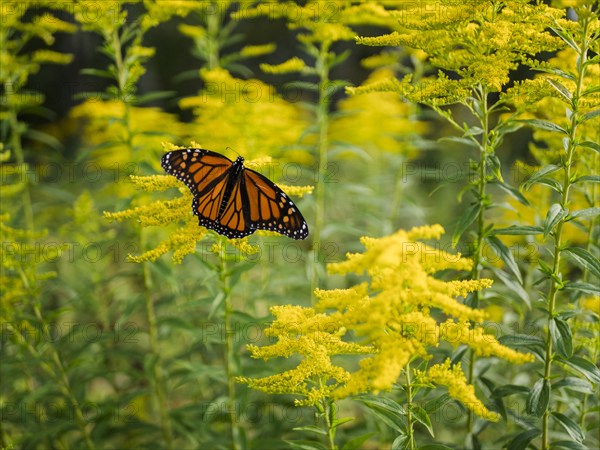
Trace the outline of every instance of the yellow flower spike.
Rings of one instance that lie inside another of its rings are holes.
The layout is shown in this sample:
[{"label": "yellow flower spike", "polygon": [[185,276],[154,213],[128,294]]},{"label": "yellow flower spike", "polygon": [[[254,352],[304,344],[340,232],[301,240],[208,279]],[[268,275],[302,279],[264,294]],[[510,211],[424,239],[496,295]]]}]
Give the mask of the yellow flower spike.
[{"label": "yellow flower spike", "polygon": [[265,64],[260,64],[260,68],[263,72],[273,74],[282,74],[296,72],[300,72],[306,69],[307,67],[304,61],[297,57],[292,57],[292,58],[282,63],[277,65]]},{"label": "yellow flower spike", "polygon": [[313,309],[290,305],[272,307],[271,311],[276,319],[265,331],[266,335],[278,338],[275,344],[259,347],[251,345],[247,348],[253,357],[267,360],[277,357],[287,358],[296,354],[303,358],[296,368],[274,375],[258,379],[238,378],[238,382],[247,384],[251,387],[269,393],[285,393],[298,395],[303,399],[296,399],[296,405],[315,405],[323,399],[331,397],[333,391],[350,379],[350,373],[332,363],[331,356],[345,354],[368,354],[374,352],[372,347],[342,340],[347,330],[331,316],[317,312]]},{"label": "yellow flower spike", "polygon": [[261,45],[248,45],[243,47],[240,51],[240,55],[244,57],[254,57],[261,56],[272,53],[276,50],[276,44],[272,43]]},{"label": "yellow flower spike", "polygon": [[485,419],[496,422],[501,418],[499,414],[489,411],[476,396],[474,387],[468,384],[465,376],[459,363],[451,367],[451,361],[447,360],[442,364],[437,364],[430,367],[425,371],[416,371],[419,382],[424,383],[431,383],[448,387],[448,394],[453,398],[459,401],[479,416]]}]

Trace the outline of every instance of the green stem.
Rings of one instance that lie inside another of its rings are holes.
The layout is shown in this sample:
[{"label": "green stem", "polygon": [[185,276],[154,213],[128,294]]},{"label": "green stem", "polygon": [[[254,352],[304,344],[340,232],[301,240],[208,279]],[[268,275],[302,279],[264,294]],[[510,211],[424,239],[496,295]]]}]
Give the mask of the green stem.
[{"label": "green stem", "polygon": [[[572,182],[572,167],[577,141],[576,135],[579,118],[579,100],[583,90],[583,83],[585,75],[588,46],[587,33],[590,19],[584,18],[582,25],[582,41],[580,45],[579,62],[577,66],[577,78],[576,89],[572,98],[572,110],[568,132],[568,142],[566,158],[564,162],[564,167],[560,205],[565,211],[569,203],[569,194]],[[553,253],[552,274],[550,278],[550,287],[548,297],[548,317],[544,364],[544,381],[550,384],[553,355],[552,337],[550,330],[550,321],[555,318],[557,295],[562,285],[560,268],[563,239],[562,231],[565,223],[564,218],[559,221],[553,234]],[[547,408],[542,418],[542,450],[547,450],[549,446],[549,423],[550,409]]]},{"label": "green stem", "polygon": [[[12,107],[9,112],[9,120],[11,132],[10,142],[19,169],[24,171],[21,176],[25,176],[26,178],[25,186],[21,193],[25,222],[25,226],[28,231],[34,231],[34,219],[32,206],[28,171],[25,167],[25,162],[24,151],[21,140],[21,131],[20,124],[18,120],[18,114],[16,108]],[[5,85],[5,91],[10,93],[9,86]]]},{"label": "green stem", "polygon": [[[158,404],[162,433],[167,449],[173,449],[173,437],[164,385],[165,381],[163,376],[158,335],[157,320],[151,293],[153,292],[152,285],[152,281],[148,262],[143,263],[143,275],[145,291],[145,301],[151,353],[155,360],[152,366],[152,374],[155,398]],[[144,231],[142,228],[141,233],[141,248],[144,248]]]},{"label": "green stem", "polygon": [[405,179],[404,166],[404,158],[400,162],[400,166],[397,172],[395,184],[391,202],[390,203],[390,207],[388,223],[388,230],[384,230],[385,234],[391,233],[396,229],[396,225],[399,215],[403,196]]},{"label": "green stem", "polygon": [[227,261],[225,253],[226,239],[223,239],[221,247],[219,273],[219,277],[225,298],[224,299],[225,310],[224,313],[224,322],[226,343],[225,363],[227,379],[228,395],[228,406],[230,422],[230,437],[233,449],[239,449],[239,437],[240,435],[236,411],[235,369],[234,352],[234,342],[235,334],[231,322],[234,311],[231,298],[231,288],[229,282],[229,274],[227,266]]},{"label": "green stem", "polygon": [[411,410],[413,399],[413,394],[411,374],[410,361],[406,366],[405,373],[406,371],[406,382],[407,408],[406,412],[407,424],[407,432],[409,439],[409,450],[413,450],[417,447],[415,446],[414,433],[414,421]]},{"label": "green stem", "polygon": [[[488,91],[484,88],[480,86],[479,93],[479,102],[481,106],[481,112],[479,118],[483,131],[479,155],[478,175],[477,186],[477,200],[479,203],[479,210],[477,218],[476,242],[473,254],[473,266],[470,275],[471,279],[477,280],[481,278],[482,260],[482,253],[485,229],[485,214],[487,207],[486,190],[487,182],[486,157],[488,152],[493,151],[490,147],[489,113],[488,98]],[[468,382],[473,386],[475,377],[474,369],[476,361],[476,357],[475,352],[471,349],[469,357]],[[474,417],[473,412],[469,409],[467,412],[467,433],[470,435],[473,431]],[[478,308],[480,300],[479,291],[473,292],[473,308]]]},{"label": "green stem", "polygon": [[[207,31],[206,46],[206,68],[210,70],[215,69],[220,67],[220,57],[219,53],[220,51],[219,34],[221,27],[222,19],[219,14],[209,13],[207,17],[206,27]],[[220,11],[223,7],[218,5],[212,11]],[[217,2],[213,2],[214,6]]]},{"label": "green stem", "polygon": [[315,221],[313,236],[313,252],[311,286],[311,294],[314,299],[314,290],[319,287],[319,283],[321,248],[321,232],[324,226],[325,206],[325,180],[327,175],[328,155],[327,153],[329,144],[328,138],[329,128],[329,103],[330,99],[329,92],[329,44],[323,43],[320,48],[319,54],[316,63],[316,68],[319,78],[319,102],[317,112],[317,121],[319,130],[318,147],[318,166],[316,184],[316,198]]},{"label": "green stem", "polygon": [[333,401],[329,399],[323,398],[321,401],[325,423],[328,441],[329,449],[333,450],[337,449],[335,442],[335,427],[333,427],[333,423],[335,420],[335,407]]}]

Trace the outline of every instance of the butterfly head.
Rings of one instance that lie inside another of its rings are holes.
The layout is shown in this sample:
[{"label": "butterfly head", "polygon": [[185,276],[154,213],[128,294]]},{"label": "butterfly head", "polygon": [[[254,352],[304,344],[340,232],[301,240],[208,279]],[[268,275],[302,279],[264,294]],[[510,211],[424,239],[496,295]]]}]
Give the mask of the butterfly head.
[{"label": "butterfly head", "polygon": [[234,163],[234,164],[238,164],[239,165],[243,164],[244,160],[245,159],[241,156],[238,156]]}]

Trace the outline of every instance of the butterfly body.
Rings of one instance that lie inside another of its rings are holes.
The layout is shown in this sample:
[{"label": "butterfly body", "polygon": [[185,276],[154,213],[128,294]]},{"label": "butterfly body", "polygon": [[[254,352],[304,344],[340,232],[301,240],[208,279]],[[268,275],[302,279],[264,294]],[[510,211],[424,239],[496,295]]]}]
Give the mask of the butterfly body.
[{"label": "butterfly body", "polygon": [[261,174],[244,166],[244,159],[240,156],[234,161],[218,153],[201,149],[186,149],[168,152],[163,157],[161,163],[166,172],[184,182],[193,194],[192,211],[199,219],[199,224],[229,238],[240,238],[251,234],[257,230],[266,230],[278,232],[294,239],[305,239],[308,234],[308,227],[302,215],[295,205],[280,188]]}]

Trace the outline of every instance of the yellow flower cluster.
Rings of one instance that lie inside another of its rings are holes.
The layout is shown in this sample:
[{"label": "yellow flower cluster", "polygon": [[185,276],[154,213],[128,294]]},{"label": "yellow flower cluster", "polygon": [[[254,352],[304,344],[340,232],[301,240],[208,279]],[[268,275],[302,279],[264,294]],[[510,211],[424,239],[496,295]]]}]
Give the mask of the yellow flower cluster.
[{"label": "yellow flower cluster", "polygon": [[[330,125],[330,142],[342,141],[356,146],[370,152],[381,151],[397,154],[402,154],[408,157],[416,155],[416,150],[409,140],[418,133],[422,135],[426,132],[426,123],[409,118],[414,112],[410,104],[403,102],[397,93],[381,92],[374,92],[363,95],[350,97],[339,102],[338,107],[344,114],[333,119]],[[369,84],[394,77],[390,70],[377,70],[364,83]]]},{"label": "yellow flower cluster", "polygon": [[272,307],[271,311],[276,319],[266,331],[266,335],[277,337],[276,344],[260,347],[252,345],[247,346],[253,357],[268,360],[275,357],[288,357],[299,354],[303,359],[296,368],[274,375],[258,379],[239,377],[238,382],[247,384],[251,387],[269,393],[289,393],[301,396],[295,402],[297,406],[316,405],[324,398],[328,398],[338,387],[348,381],[351,375],[348,371],[332,362],[332,357],[338,355],[358,355],[372,352],[372,347],[346,342],[340,338],[347,332],[332,316],[316,313],[313,309],[289,305]]},{"label": "yellow flower cluster", "polygon": [[[124,102],[132,100],[127,98],[123,99],[116,98],[108,100],[103,100],[96,98],[88,98],[85,102],[73,108],[70,113],[70,117],[81,124],[79,134],[86,137],[86,144],[92,147],[101,145],[101,149],[92,152],[90,158],[104,168],[118,167],[125,168],[135,163],[134,172],[138,173],[138,164],[144,163],[159,169],[160,151],[155,145],[158,140],[186,139],[192,131],[189,126],[178,121],[177,116],[162,111],[158,108],[152,107],[139,107],[127,106]],[[127,126],[122,119],[127,111],[129,115]],[[130,134],[132,141],[127,143]],[[130,195],[130,191],[125,194]]]},{"label": "yellow flower cluster", "polygon": [[526,0],[511,0],[496,4],[485,1],[472,2],[467,9],[462,4],[429,0],[410,4],[401,4],[387,13],[399,20],[399,28],[388,35],[356,38],[359,44],[378,46],[402,46],[421,50],[427,54],[429,61],[433,66],[458,75],[458,79],[436,78],[423,80],[412,100],[435,105],[455,102],[466,97],[469,90],[481,85],[488,91],[500,92],[509,81],[509,72],[522,63],[532,62],[529,58],[543,51],[551,51],[560,47],[559,39],[548,32],[549,26],[563,15],[563,11],[539,3],[534,5]]},{"label": "yellow flower cluster", "polygon": [[321,0],[310,0],[301,5],[296,2],[263,2],[253,7],[242,8],[231,16],[235,19],[251,19],[259,17],[267,17],[271,19],[285,19],[290,29],[303,31],[298,37],[301,42],[310,43],[321,43],[328,45],[334,42],[352,40],[356,33],[352,30],[351,25],[368,25],[383,26],[387,28],[393,28],[397,25],[394,18],[387,14],[381,2],[369,1],[363,1],[358,4],[345,0],[334,0],[325,2]]},{"label": "yellow flower cluster", "polygon": [[446,386],[451,397],[459,401],[469,409],[479,416],[488,420],[496,422],[500,418],[499,414],[489,411],[477,397],[473,386],[468,384],[460,363],[451,366],[451,360],[446,360],[444,363],[431,366],[425,371],[415,371],[417,375],[417,380],[421,383],[426,384],[430,383],[435,385]]},{"label": "yellow flower cluster", "polygon": [[[502,358],[517,364],[532,361],[532,355],[524,355],[501,345],[496,339],[474,323],[485,320],[485,313],[462,304],[455,298],[491,286],[491,280],[442,281],[437,275],[442,269],[467,270],[473,265],[471,261],[444,251],[437,245],[427,245],[419,240],[439,239],[444,231],[440,225],[415,228],[378,239],[365,237],[360,240],[366,249],[363,253],[349,254],[344,262],[330,264],[328,268],[331,273],[367,273],[371,281],[346,289],[316,290],[318,301],[314,308],[287,306],[274,308],[273,312],[277,319],[269,329],[269,334],[279,338],[276,344],[262,348],[250,347],[254,357],[290,356],[294,354],[307,355],[329,342],[334,342],[336,350],[343,353],[342,337],[348,338],[351,332],[361,340],[354,354],[364,354],[357,371],[347,372],[328,385],[330,389],[316,393],[338,399],[357,394],[391,389],[408,363],[416,358],[429,359],[428,349],[446,342],[454,346],[467,345],[480,355]],[[486,418],[495,418],[474,396],[473,387],[466,385],[464,374],[443,377],[436,365],[430,379],[447,386],[456,399],[468,402],[475,412]],[[289,371],[282,374],[256,380],[243,379],[250,385],[269,392],[286,392],[308,396],[305,389],[290,390]],[[308,363],[303,360],[299,368],[293,370],[294,380],[304,386],[307,381],[300,376],[331,376],[330,365],[320,361],[326,371],[318,372],[316,367],[310,365],[312,371],[307,371]],[[448,319],[440,324],[431,313],[432,309],[441,310]],[[329,357],[333,354],[329,348],[319,350]]]},{"label": "yellow flower cluster", "polygon": [[260,65],[261,70],[266,73],[275,74],[282,74],[294,72],[301,72],[307,68],[305,62],[301,59],[297,57],[293,57],[288,60],[284,62],[277,65],[263,64]]},{"label": "yellow flower cluster", "polygon": [[[205,87],[197,96],[181,99],[180,106],[184,109],[192,109],[195,115],[195,120],[191,127],[191,131],[195,139],[202,142],[206,148],[222,153],[229,147],[247,159],[252,159],[269,156],[279,161],[288,159],[298,163],[310,162],[310,155],[304,150],[293,150],[303,132],[308,127],[300,109],[277,94],[274,88],[257,79],[243,79],[235,78],[225,69],[203,70],[199,71]],[[291,150],[282,151],[283,147],[291,147]]]}]

